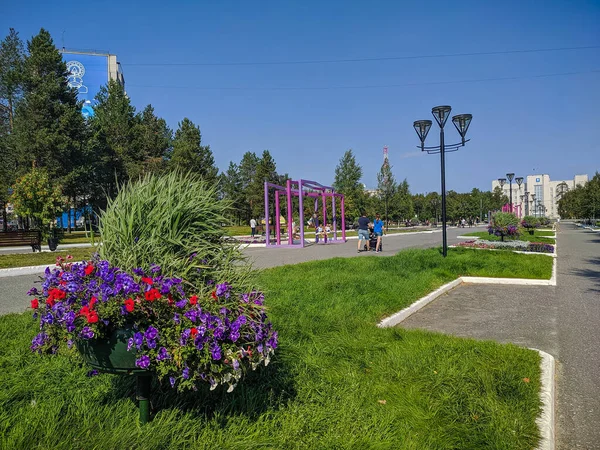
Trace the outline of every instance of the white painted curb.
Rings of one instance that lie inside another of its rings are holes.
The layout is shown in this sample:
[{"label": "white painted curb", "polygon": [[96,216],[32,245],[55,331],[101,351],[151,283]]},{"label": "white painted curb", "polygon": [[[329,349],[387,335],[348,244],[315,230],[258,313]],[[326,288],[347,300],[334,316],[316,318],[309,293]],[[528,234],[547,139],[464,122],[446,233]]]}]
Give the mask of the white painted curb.
[{"label": "white painted curb", "polygon": [[539,349],[531,348],[539,353],[542,359],[540,364],[541,374],[541,380],[540,397],[542,404],[542,409],[541,413],[536,420],[541,436],[540,442],[536,450],[555,450],[555,400],[556,396],[555,379],[555,360],[553,356]]},{"label": "white painted curb", "polygon": [[25,275],[42,274],[48,266],[51,268],[56,267],[55,264],[47,264],[45,265],[31,266],[14,268],[0,269],[0,278],[7,277]]},{"label": "white painted curb", "polygon": [[396,325],[431,302],[444,293],[461,284],[463,279],[459,278],[446,284],[424,297],[418,300],[409,306],[389,317],[383,319],[377,326],[381,328],[391,327]]}]

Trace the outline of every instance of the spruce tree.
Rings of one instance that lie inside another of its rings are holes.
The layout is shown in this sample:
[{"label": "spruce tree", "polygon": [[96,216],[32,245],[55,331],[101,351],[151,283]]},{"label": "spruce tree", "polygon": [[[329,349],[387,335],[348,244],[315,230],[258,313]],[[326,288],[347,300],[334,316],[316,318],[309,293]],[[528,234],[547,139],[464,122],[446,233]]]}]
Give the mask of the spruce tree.
[{"label": "spruce tree", "polygon": [[172,169],[178,169],[184,171],[188,171],[200,175],[207,181],[211,183],[217,183],[218,168],[214,165],[214,158],[209,146],[203,146],[201,142],[201,134],[199,126],[196,126],[189,118],[184,118],[178,125],[173,141],[173,150],[170,165]]},{"label": "spruce tree", "polygon": [[84,145],[85,129],[85,122],[81,113],[76,91],[67,85],[67,71],[66,66],[49,33],[42,28],[27,44],[28,54],[24,61],[23,84],[23,96],[16,109],[14,123],[15,144],[22,171],[27,170],[33,166],[46,168],[52,180],[57,181],[73,170],[73,162],[79,159],[75,156],[81,152]]}]

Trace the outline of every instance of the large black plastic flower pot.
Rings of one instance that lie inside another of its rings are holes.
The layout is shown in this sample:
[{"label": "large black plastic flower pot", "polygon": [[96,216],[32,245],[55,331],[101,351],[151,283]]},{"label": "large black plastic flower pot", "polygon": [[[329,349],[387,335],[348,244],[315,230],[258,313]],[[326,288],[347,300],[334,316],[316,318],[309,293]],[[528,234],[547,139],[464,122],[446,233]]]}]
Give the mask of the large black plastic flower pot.
[{"label": "large black plastic flower pot", "polygon": [[77,340],[76,345],[85,362],[95,369],[102,372],[125,375],[128,374],[135,374],[137,379],[137,390],[136,397],[139,402],[139,411],[140,423],[144,424],[148,422],[150,418],[150,401],[151,373],[147,370],[136,367],[135,362],[135,352],[131,351],[127,351],[127,345],[129,338],[133,336],[134,332],[130,327],[113,331],[109,337],[103,339]]}]

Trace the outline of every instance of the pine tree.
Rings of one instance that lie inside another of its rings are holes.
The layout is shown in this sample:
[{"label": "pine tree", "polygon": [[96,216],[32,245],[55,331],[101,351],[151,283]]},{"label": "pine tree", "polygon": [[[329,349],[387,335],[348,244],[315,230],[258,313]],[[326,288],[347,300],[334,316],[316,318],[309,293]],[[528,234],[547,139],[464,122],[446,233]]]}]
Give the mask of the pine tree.
[{"label": "pine tree", "polygon": [[214,158],[209,146],[205,146],[201,145],[201,134],[199,126],[196,126],[189,118],[185,118],[179,124],[174,136],[172,157],[170,161],[171,168],[191,172],[199,175],[209,182],[216,183],[217,181],[218,168],[214,165]]},{"label": "pine tree", "polygon": [[171,155],[171,147],[173,136],[172,130],[167,125],[165,120],[156,116],[152,105],[147,105],[145,109],[135,117],[134,134],[134,146],[143,154],[145,170],[147,172],[156,172],[164,170],[167,161]]},{"label": "pine tree", "polygon": [[389,202],[393,197],[396,190],[396,182],[394,176],[392,172],[392,167],[386,159],[382,165],[380,170],[377,175],[379,197],[383,200],[384,204],[385,217],[386,225],[387,226],[388,217],[389,209]]},{"label": "pine tree", "polygon": [[7,214],[6,207],[11,187],[16,182],[18,156],[13,136],[15,106],[22,94],[22,78],[24,54],[24,46],[16,31],[11,28],[8,35],[0,44],[0,207],[2,211],[2,230],[7,231]]},{"label": "pine tree", "polygon": [[231,202],[233,217],[239,225],[244,216],[245,204],[246,204],[242,187],[242,181],[240,177],[239,169],[237,165],[231,161],[226,172],[221,174],[221,190],[224,199],[228,200]]},{"label": "pine tree", "polygon": [[76,91],[68,87],[66,66],[54,44],[50,35],[46,30],[41,29],[39,34],[27,43],[28,54],[24,62],[24,94],[16,109],[14,123],[15,144],[22,171],[34,166],[47,169],[51,179],[56,180],[67,175],[73,168],[74,155],[83,149],[85,132],[85,122],[80,110],[80,105],[76,97]]},{"label": "pine tree", "polygon": [[[257,165],[250,195],[250,199],[252,200],[252,213],[254,217],[263,217],[265,212],[264,205],[264,182],[267,181],[275,184],[280,180],[276,170],[276,163],[268,150],[264,150],[260,159]],[[273,210],[274,200],[274,193],[271,189],[269,200],[271,210]]]},{"label": "pine tree", "polygon": [[94,115],[89,122],[93,133],[93,137],[96,141],[93,145],[98,153],[99,159],[105,163],[104,171],[108,171],[107,177],[115,178],[120,183],[124,182],[129,178],[137,178],[144,170],[145,153],[139,148],[135,139],[135,128],[137,123],[135,115],[135,110],[125,92],[122,85],[112,79],[107,86],[101,87],[96,97],[97,104],[94,109]]},{"label": "pine tree", "polygon": [[[255,189],[254,182],[259,159],[254,152],[246,152],[243,156],[238,168],[239,168],[239,175],[242,193],[244,199],[243,212],[241,216],[246,223],[253,217],[253,208],[257,198],[253,191]],[[260,216],[254,216],[255,219]],[[258,201],[262,204],[262,201]],[[261,215],[264,215],[264,211]]]}]

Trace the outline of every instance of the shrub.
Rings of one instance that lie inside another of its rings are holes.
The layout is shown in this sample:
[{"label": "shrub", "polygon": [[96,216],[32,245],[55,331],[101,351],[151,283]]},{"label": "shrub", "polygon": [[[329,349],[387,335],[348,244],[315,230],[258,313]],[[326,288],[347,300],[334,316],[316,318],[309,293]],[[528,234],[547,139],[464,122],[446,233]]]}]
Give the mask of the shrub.
[{"label": "shrub", "polygon": [[538,218],[533,216],[526,216],[522,218],[521,224],[523,227],[528,229],[532,229],[536,228],[540,226],[540,222]]},{"label": "shrub", "polygon": [[507,213],[497,212],[492,216],[492,220],[488,228],[488,233],[498,236],[503,240],[505,236],[517,236],[520,234],[519,229],[519,220],[515,214],[511,213]]}]

